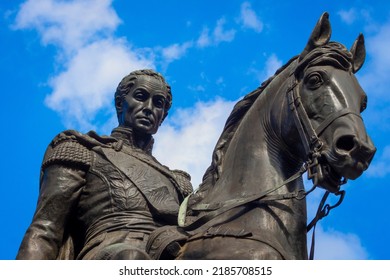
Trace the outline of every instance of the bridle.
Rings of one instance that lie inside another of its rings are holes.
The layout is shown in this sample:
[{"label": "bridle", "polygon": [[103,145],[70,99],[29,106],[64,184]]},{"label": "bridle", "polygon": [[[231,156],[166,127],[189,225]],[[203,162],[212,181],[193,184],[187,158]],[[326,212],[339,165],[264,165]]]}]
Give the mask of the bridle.
[{"label": "bridle", "polygon": [[[312,189],[305,193],[305,196],[311,192],[325,180],[325,175],[319,160],[321,157],[321,153],[324,147],[322,140],[319,137],[335,120],[345,115],[352,114],[361,118],[361,116],[348,108],[345,108],[335,112],[328,116],[315,130],[302,103],[296,74],[293,70],[289,78],[290,84],[287,90],[287,98],[289,107],[293,115],[293,118],[303,144],[307,158],[307,160],[304,165],[306,166],[308,174],[308,179],[311,179],[313,183]],[[345,190],[339,190],[341,184],[346,184],[347,180],[345,177],[332,192],[337,196],[339,196],[339,200],[332,206],[325,203],[331,191],[327,190],[323,196],[318,207],[316,214],[312,221],[307,226],[307,232],[313,229],[311,246],[309,259],[314,259],[315,235],[315,231],[317,222],[328,215],[330,211],[341,204],[345,195]]]},{"label": "bridle", "polygon": [[[352,114],[360,118],[362,117],[349,108],[345,108],[341,110],[334,112],[325,119],[318,127],[314,129],[306,111],[302,103],[297,80],[294,70],[289,77],[290,84],[287,90],[287,98],[289,107],[293,115],[294,121],[304,147],[307,159],[306,164],[307,164],[308,178],[312,180],[315,186],[319,186],[323,183],[325,176],[319,162],[324,145],[322,141],[319,137],[335,120],[345,115]],[[336,188],[331,190],[332,192],[336,193],[340,185],[344,184],[348,181],[344,178]]]}]

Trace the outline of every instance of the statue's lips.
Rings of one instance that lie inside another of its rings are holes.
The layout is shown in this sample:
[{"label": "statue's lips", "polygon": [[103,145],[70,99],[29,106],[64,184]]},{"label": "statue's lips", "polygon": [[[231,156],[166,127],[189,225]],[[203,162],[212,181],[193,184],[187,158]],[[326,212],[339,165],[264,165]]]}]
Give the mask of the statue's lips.
[{"label": "statue's lips", "polygon": [[143,116],[135,118],[142,124],[146,125],[150,125],[154,124],[154,122],[152,118],[144,117],[146,116]]}]

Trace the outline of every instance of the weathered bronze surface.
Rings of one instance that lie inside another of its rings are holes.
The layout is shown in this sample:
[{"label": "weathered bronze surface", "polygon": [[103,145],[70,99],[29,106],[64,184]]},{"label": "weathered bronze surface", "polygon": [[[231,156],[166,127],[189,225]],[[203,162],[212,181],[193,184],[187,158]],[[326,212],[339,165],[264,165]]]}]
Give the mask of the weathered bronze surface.
[{"label": "weathered bronze surface", "polygon": [[142,70],[131,73],[122,80],[117,89],[115,97],[119,126],[113,130],[111,136],[100,136],[93,132],[84,134],[74,131],[63,131],[49,145],[42,163],[40,192],[38,204],[32,223],[26,233],[17,256],[18,259],[148,259],[145,248],[149,234],[155,229],[162,225],[176,224],[179,203],[192,191],[189,175],[182,171],[170,170],[158,162],[152,155],[153,138],[171,105],[171,90],[161,75],[151,70]]},{"label": "weathered bronze surface", "polygon": [[[347,179],[357,179],[368,167],[376,150],[366,130],[360,114],[367,107],[367,98],[354,75],[362,67],[365,57],[364,37],[360,34],[349,52],[341,43],[330,42],[331,30],[328,14],[324,12],[315,27],[303,52],[298,56],[293,58],[272,77],[237,103],[226,123],[224,130],[215,148],[210,166],[198,191],[185,200],[179,215],[179,224],[176,243],[181,245],[174,254],[175,259],[308,259],[307,238],[306,192],[301,176],[306,170],[315,185],[343,197],[340,187]],[[173,227],[166,227],[170,234],[161,227],[151,236],[164,237],[175,243],[175,233]],[[156,259],[161,251],[150,238],[148,245],[149,253]]]},{"label": "weathered bronze surface", "polygon": [[19,259],[292,259],[308,259],[306,239],[307,226],[306,195],[301,175],[307,171],[314,184],[342,197],[340,186],[348,179],[357,179],[368,167],[376,150],[366,131],[360,113],[367,107],[367,98],[354,75],[362,67],[365,57],[364,37],[360,35],[349,51],[340,43],[330,42],[331,30],[328,14],[324,13],[315,27],[303,52],[289,61],[268,80],[236,104],[215,147],[211,164],[205,174],[199,190],[191,194],[189,175],[181,171],[172,171],[158,163],[151,155],[154,134],[166,115],[171,103],[170,89],[161,76],[151,71],[137,71],[124,78],[118,87],[116,98],[119,127],[114,129],[111,136],[99,136],[92,132],[84,135],[74,131],[66,131],[58,135],[48,147],[42,166],[40,197],[34,219],[25,236],[18,255]]}]

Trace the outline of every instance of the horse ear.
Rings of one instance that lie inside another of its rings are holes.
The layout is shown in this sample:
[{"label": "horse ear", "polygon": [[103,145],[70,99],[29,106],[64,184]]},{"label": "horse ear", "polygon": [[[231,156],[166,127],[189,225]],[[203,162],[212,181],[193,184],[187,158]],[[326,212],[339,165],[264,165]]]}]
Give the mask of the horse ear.
[{"label": "horse ear", "polygon": [[351,52],[353,57],[352,58],[352,69],[353,73],[356,73],[363,65],[365,60],[366,54],[365,43],[363,34],[359,34],[358,38],[355,41],[350,51]]},{"label": "horse ear", "polygon": [[330,39],[331,35],[331,26],[329,20],[329,14],[325,11],[321,16],[313,30],[306,46],[304,50],[301,54],[299,58],[299,60],[301,60],[312,50],[317,47],[322,46],[328,43]]}]

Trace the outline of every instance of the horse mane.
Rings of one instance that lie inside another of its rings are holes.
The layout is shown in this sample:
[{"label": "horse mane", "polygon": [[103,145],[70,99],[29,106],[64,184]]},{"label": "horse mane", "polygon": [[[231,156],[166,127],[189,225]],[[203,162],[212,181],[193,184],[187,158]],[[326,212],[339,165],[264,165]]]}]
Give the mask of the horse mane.
[{"label": "horse mane", "polygon": [[219,178],[222,171],[223,158],[236,131],[244,117],[260,94],[266,89],[273,80],[296,60],[298,59],[298,64],[294,71],[295,75],[299,78],[299,75],[308,67],[322,65],[331,65],[337,68],[346,70],[351,69],[352,54],[342,44],[335,42],[329,42],[328,44],[316,48],[303,57],[295,56],[292,58],[275,72],[275,74],[262,83],[259,87],[242,98],[234,107],[226,122],[222,133],[213,151],[211,164],[204,174],[202,183],[199,187],[198,196],[210,187],[214,185]]},{"label": "horse mane", "polygon": [[258,97],[278,75],[286,69],[293,61],[297,59],[297,55],[296,57],[291,58],[288,62],[277,70],[274,75],[269,78],[265,81],[256,89],[251,92],[242,98],[234,107],[225,124],[224,128],[220,137],[217,142],[212,155],[212,160],[211,164],[204,174],[202,183],[199,188],[201,190],[208,186],[213,186],[218,179],[221,172],[221,167],[224,155],[234,135],[242,120],[253,104]]},{"label": "horse mane", "polygon": [[316,66],[326,65],[330,65],[336,68],[348,71],[352,69],[352,63],[353,57],[352,55],[343,44],[336,42],[329,42],[328,44],[318,47],[314,49],[306,55],[304,57],[300,57],[299,62],[297,66],[295,71],[295,75],[299,78],[300,74],[304,72],[306,68]]}]

